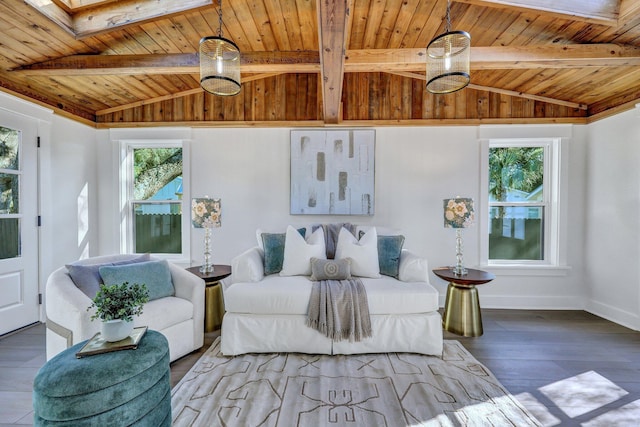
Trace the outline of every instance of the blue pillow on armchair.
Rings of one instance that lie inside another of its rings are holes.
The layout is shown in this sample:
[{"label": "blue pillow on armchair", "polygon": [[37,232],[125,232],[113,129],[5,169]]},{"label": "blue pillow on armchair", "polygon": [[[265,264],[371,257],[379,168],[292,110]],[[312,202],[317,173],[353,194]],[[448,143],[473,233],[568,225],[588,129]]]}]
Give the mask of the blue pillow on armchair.
[{"label": "blue pillow on armchair", "polygon": [[169,266],[166,260],[152,261],[133,264],[112,266],[102,266],[99,270],[103,280],[106,285],[120,284],[127,282],[130,284],[145,284],[149,292],[149,300],[157,299],[175,295],[175,290],[172,281]]}]

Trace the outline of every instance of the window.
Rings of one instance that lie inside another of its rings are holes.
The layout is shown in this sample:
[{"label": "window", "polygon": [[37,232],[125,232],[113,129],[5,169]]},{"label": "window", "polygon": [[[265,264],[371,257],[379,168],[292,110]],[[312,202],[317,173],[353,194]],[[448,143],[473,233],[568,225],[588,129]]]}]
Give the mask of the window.
[{"label": "window", "polygon": [[19,151],[21,139],[21,133],[20,131],[0,126],[0,235],[3,236],[0,242],[0,259],[6,259],[21,256],[20,237],[20,206],[19,208],[20,180],[21,176]]},{"label": "window", "polygon": [[174,258],[180,256],[188,258],[187,249],[188,226],[183,216],[183,148],[181,142],[161,143],[124,142],[123,146],[124,164],[123,177],[123,192],[126,196],[124,205],[126,220],[124,226],[124,251],[132,253],[149,253]]},{"label": "window", "polygon": [[504,264],[555,265],[558,261],[557,205],[556,201],[558,168],[557,163],[558,140],[545,140],[493,140],[489,142],[486,183],[488,206],[488,219],[487,260],[489,265]]}]

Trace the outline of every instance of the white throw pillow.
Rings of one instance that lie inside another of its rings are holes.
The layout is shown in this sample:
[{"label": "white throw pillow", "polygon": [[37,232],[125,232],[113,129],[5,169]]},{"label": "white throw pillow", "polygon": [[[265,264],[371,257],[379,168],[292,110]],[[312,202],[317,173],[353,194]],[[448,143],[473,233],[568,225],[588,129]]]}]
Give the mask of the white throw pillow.
[{"label": "white throw pillow", "polygon": [[380,275],[377,245],[377,232],[375,227],[373,227],[365,233],[359,241],[347,229],[343,228],[340,231],[335,253],[335,259],[352,258],[351,269],[351,274],[355,276],[375,278],[381,277]]},{"label": "white throw pillow", "polygon": [[286,232],[283,265],[279,276],[311,275],[311,258],[315,258],[326,259],[325,241],[323,230],[321,227],[311,234],[307,240],[301,236],[299,232],[292,226],[288,226]]}]

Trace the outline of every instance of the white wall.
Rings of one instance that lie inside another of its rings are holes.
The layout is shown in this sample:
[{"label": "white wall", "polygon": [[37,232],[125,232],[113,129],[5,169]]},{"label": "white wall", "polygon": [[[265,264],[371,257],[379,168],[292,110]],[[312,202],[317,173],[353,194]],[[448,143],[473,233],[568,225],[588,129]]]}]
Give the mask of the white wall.
[{"label": "white wall", "polygon": [[[480,199],[480,158],[479,127],[376,127],[376,186],[375,213],[374,217],[307,216],[289,215],[290,169],[290,129],[281,128],[255,129],[216,129],[196,128],[191,130],[189,146],[191,163],[191,195],[185,193],[184,198],[208,196],[221,198],[223,210],[222,227],[213,231],[213,246],[212,257],[215,263],[229,263],[233,256],[256,244],[255,233],[257,228],[272,231],[283,231],[288,224],[299,225],[314,223],[348,221],[353,223],[378,225],[400,230],[406,237],[405,246],[428,258],[431,266],[451,265],[455,259],[455,241],[453,232],[443,228],[442,199],[458,195]],[[582,275],[582,257],[583,237],[582,220],[579,214],[573,216],[562,233],[571,248],[566,258],[567,269],[521,274],[498,271],[496,280],[480,288],[483,307],[522,308],[583,308],[584,282]],[[144,140],[150,136],[172,138],[177,130],[153,128],[111,131],[98,131],[101,217],[111,211],[110,221],[101,221],[100,246],[102,253],[118,252],[118,214],[112,202],[117,196],[116,158],[113,154],[114,139],[136,137]],[[567,189],[563,204],[579,213],[584,210],[584,162],[585,132],[581,127],[563,126],[506,126],[492,128],[501,135],[513,137],[566,136],[564,154],[576,162],[568,162],[562,177]],[[465,248],[465,264],[471,268],[479,265],[479,240],[480,226],[464,230]],[[202,263],[203,230],[190,229],[192,265]],[[443,304],[446,283],[432,275],[431,281],[441,292]]]},{"label": "white wall", "polygon": [[585,276],[587,280],[588,310],[603,317],[608,318],[640,331],[640,249],[639,245],[640,219],[639,211],[640,207],[640,107],[633,110],[594,123],[589,126],[588,151],[585,167],[589,172],[586,177],[588,190],[587,194],[585,232]]},{"label": "white wall", "polygon": [[[346,221],[397,228],[407,236],[405,246],[427,257],[432,267],[454,263],[454,236],[442,226],[442,198],[458,195],[479,198],[480,146],[478,142],[484,127],[376,127],[376,213],[374,217],[289,216],[289,129],[231,129],[189,128],[192,188],[189,197],[206,195],[222,198],[223,208],[222,228],[213,231],[213,260],[218,263],[229,263],[232,257],[255,244],[255,229],[283,230],[287,224]],[[483,307],[522,308],[583,308],[640,330],[638,319],[640,303],[638,255],[638,171],[638,112],[629,112],[586,126],[570,126],[571,137],[565,141],[564,206],[568,214],[563,233],[567,248],[566,259],[568,269],[542,274],[516,274],[498,271],[496,280],[480,288]],[[55,231],[50,255],[55,266],[83,256],[117,252],[119,212],[115,211],[117,157],[113,156],[112,131],[94,130],[65,119],[55,118],[52,131],[51,176],[52,188],[58,189],[54,204]],[[479,226],[464,231],[466,266],[478,266]],[[202,262],[202,230],[190,229],[192,264]],[[538,127],[530,126],[505,126],[499,131],[514,137],[536,136]],[[135,133],[139,138],[173,135],[175,129],[121,130]],[[88,229],[78,208],[84,188],[88,188]],[[432,276],[432,282],[444,295],[445,283]],[[566,127],[558,127],[558,133],[566,132]]]},{"label": "white wall", "polygon": [[59,116],[54,116],[51,135],[50,158],[51,169],[49,179],[51,206],[45,216],[45,220],[50,219],[47,225],[53,228],[53,237],[50,242],[49,255],[53,269],[70,262],[99,254],[98,243],[99,219],[101,215],[98,209],[99,194],[102,184],[98,182],[96,168],[98,158],[96,154],[96,132],[93,128]]}]

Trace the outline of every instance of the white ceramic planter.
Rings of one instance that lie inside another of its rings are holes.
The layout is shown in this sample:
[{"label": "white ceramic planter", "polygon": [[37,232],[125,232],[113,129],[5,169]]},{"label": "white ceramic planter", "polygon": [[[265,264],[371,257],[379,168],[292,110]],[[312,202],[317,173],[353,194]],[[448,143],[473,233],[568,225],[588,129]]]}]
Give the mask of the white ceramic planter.
[{"label": "white ceramic planter", "polygon": [[133,321],[127,322],[120,319],[105,321],[102,322],[102,337],[108,342],[115,342],[120,341],[128,337],[132,333],[133,329]]}]

